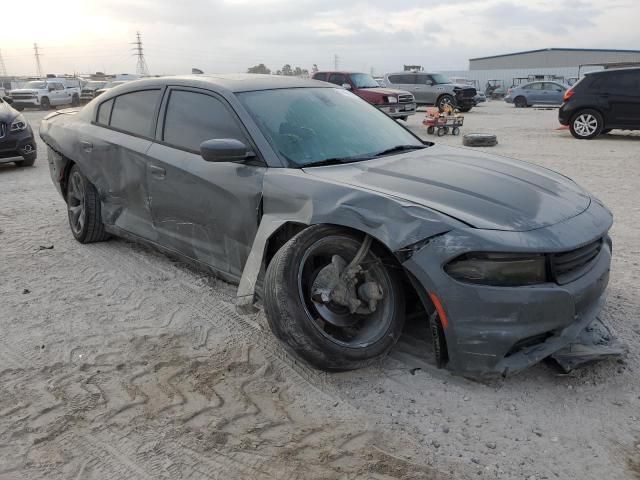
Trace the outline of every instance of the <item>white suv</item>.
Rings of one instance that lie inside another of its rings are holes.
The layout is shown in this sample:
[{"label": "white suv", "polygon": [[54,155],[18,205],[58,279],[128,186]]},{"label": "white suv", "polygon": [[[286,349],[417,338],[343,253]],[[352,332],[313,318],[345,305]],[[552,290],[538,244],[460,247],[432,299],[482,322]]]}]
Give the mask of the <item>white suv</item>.
[{"label": "white suv", "polygon": [[81,86],[79,80],[57,79],[28,81],[23,88],[15,89],[10,91],[8,96],[13,100],[13,107],[21,112],[24,108],[33,107],[47,110],[52,107],[65,105],[76,106],[80,104],[80,96]]}]

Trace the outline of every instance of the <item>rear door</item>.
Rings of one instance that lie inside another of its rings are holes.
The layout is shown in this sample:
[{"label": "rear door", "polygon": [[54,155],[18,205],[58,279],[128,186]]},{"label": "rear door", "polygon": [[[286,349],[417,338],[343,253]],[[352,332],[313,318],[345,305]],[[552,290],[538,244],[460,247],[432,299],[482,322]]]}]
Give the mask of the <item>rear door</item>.
[{"label": "rear door", "polygon": [[417,102],[416,92],[415,75],[410,73],[405,73],[403,74],[394,74],[387,76],[388,80],[387,85],[388,88],[393,88],[407,91],[413,94]]},{"label": "rear door", "polygon": [[621,127],[640,128],[640,70],[628,70],[602,75],[602,83],[599,87],[600,96],[609,103],[610,109],[605,119],[605,123]]},{"label": "rear door", "polygon": [[228,138],[238,139],[255,151],[251,141],[233,110],[224,99],[209,91],[179,87],[171,88],[163,103],[155,142],[149,150],[149,155],[152,159],[148,166],[147,177],[153,226],[159,234],[161,244],[195,260],[202,262],[239,279],[257,231],[263,179],[266,169],[260,161],[234,162],[206,162],[199,153],[200,144],[206,140]]},{"label": "rear door", "polygon": [[79,133],[80,145],[84,155],[89,157],[91,169],[90,178],[99,191],[103,204],[103,218],[107,223],[112,224],[130,233],[153,241],[157,241],[157,234],[152,225],[147,180],[147,171],[149,160],[147,153],[152,143],[161,96],[161,88],[153,88],[126,93],[99,104],[97,116],[92,125]]},{"label": "rear door", "polygon": [[545,98],[543,92],[543,82],[535,82],[524,86],[522,89],[526,91],[526,95],[529,105],[540,104],[545,104]]}]

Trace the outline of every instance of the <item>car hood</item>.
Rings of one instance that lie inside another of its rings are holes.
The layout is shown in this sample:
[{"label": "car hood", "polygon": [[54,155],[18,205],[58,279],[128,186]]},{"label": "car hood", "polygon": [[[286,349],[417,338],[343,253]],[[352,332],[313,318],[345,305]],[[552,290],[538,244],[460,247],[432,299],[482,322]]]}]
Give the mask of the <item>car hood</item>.
[{"label": "car hood", "polygon": [[394,95],[405,94],[410,93],[404,90],[394,89],[382,87],[375,87],[371,88],[367,88],[357,89],[360,91],[375,93],[382,95]]},{"label": "car hood", "polygon": [[307,168],[305,172],[320,178],[382,193],[436,210],[476,228],[509,231],[527,231],[555,224],[576,216],[588,208],[591,200],[588,194],[568,178],[546,169],[528,163],[465,149],[436,145],[422,150],[360,162],[334,166]]},{"label": "car hood", "polygon": [[31,93],[35,94],[39,92],[39,90],[35,89],[12,89],[10,92],[10,94],[17,93]]},{"label": "car hood", "polygon": [[3,102],[0,105],[0,123],[8,123],[14,120],[14,119],[19,113],[9,105]]}]

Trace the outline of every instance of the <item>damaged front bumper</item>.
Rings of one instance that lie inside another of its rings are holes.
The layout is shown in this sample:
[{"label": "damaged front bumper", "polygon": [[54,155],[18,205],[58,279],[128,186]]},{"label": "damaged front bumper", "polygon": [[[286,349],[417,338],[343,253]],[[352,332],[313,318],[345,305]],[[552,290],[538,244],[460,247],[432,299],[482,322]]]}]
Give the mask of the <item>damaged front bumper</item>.
[{"label": "damaged front bumper", "polygon": [[[597,318],[604,302],[604,293],[608,283],[611,257],[611,245],[607,232],[611,224],[611,214],[596,201],[583,213],[562,223],[529,232],[506,232],[471,229],[455,230],[435,238],[403,264],[429,293],[437,295],[447,316],[445,332],[449,369],[462,375],[476,377],[512,374],[551,356],[567,371],[586,361],[620,355],[624,351]],[[571,250],[599,238],[603,238],[602,247],[598,255],[575,280],[563,285],[552,282],[535,285],[515,287],[500,287],[465,283],[455,280],[445,272],[444,267],[449,261],[463,253],[476,251],[552,253]]]}]

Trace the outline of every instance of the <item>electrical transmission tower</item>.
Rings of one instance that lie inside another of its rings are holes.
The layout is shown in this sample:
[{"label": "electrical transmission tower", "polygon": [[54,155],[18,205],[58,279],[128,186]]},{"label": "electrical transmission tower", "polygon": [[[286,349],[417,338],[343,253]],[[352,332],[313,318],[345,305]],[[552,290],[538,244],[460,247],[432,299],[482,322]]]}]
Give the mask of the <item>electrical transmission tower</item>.
[{"label": "electrical transmission tower", "polygon": [[133,43],[134,47],[133,49],[135,53],[134,55],[137,56],[137,60],[136,73],[143,75],[149,75],[149,71],[144,55],[143,50],[143,46],[140,32],[136,32],[136,42]]},{"label": "electrical transmission tower", "polygon": [[337,72],[339,65],[339,57],[336,53],[334,56],[334,70],[336,70]]},{"label": "electrical transmission tower", "polygon": [[0,76],[7,76],[7,72],[5,64],[3,58],[1,50],[0,51]]},{"label": "electrical transmission tower", "polygon": [[39,48],[37,44],[38,43],[34,43],[34,57],[35,55],[37,73],[38,77],[42,78],[43,76],[42,66],[41,63],[40,58],[42,54],[39,52]]}]

